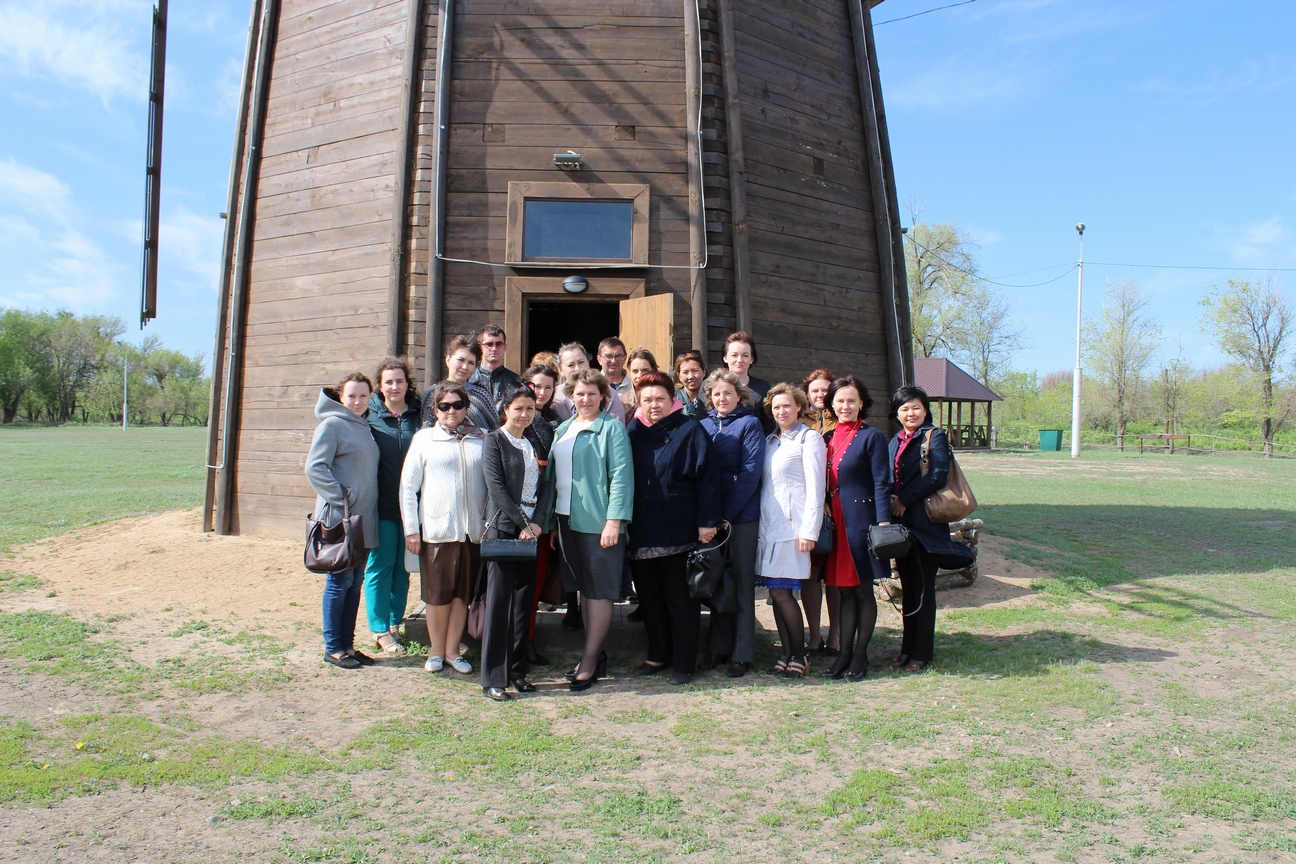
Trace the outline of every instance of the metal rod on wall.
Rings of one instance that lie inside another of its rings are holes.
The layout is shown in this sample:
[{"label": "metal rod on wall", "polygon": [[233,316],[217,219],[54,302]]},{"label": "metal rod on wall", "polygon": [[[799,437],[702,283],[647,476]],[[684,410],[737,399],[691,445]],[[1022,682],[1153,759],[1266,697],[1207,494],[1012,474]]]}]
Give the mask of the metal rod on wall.
[{"label": "metal rod on wall", "polygon": [[224,366],[222,362],[225,353],[236,221],[232,216],[238,203],[240,171],[244,150],[252,72],[259,14],[261,6],[260,0],[256,0],[251,8],[240,88],[240,98],[230,167],[226,210],[221,215],[225,222],[222,252],[217,326],[212,356],[212,380],[209,401],[206,466],[207,474],[202,523],[202,531],[207,532],[214,530],[213,520],[215,503],[217,472],[224,468],[224,462],[218,462],[221,422],[221,397],[224,380]]},{"label": "metal rod on wall", "polygon": [[691,145],[699,137],[701,93],[701,49],[699,12],[696,0],[683,0],[684,16],[687,131],[689,142],[687,150],[687,162],[689,173],[689,218],[691,262],[695,269],[690,273],[691,335],[693,347],[707,353],[707,300],[706,275],[703,265],[707,250],[701,153]]},{"label": "metal rod on wall", "polygon": [[255,81],[252,94],[248,144],[243,172],[243,184],[238,219],[230,309],[230,330],[223,416],[223,434],[214,526],[217,534],[229,534],[232,530],[232,498],[235,469],[233,457],[238,430],[241,402],[242,356],[247,288],[255,214],[255,203],[272,63],[280,4],[279,0],[266,0],[259,31]]},{"label": "metal rod on wall", "polygon": [[446,180],[449,132],[448,128],[453,31],[454,0],[440,0],[437,36],[437,57],[434,112],[434,134],[435,140],[430,227],[431,236],[426,324],[424,377],[428,383],[436,381],[444,320],[444,263],[441,258],[445,234]]},{"label": "metal rod on wall", "polygon": [[406,39],[402,66],[404,113],[401,118],[396,159],[393,200],[388,299],[388,353],[396,357],[403,354],[404,292],[409,226],[407,207],[412,132],[418,108],[418,91],[416,86],[422,43],[424,0],[408,0],[406,27]]}]

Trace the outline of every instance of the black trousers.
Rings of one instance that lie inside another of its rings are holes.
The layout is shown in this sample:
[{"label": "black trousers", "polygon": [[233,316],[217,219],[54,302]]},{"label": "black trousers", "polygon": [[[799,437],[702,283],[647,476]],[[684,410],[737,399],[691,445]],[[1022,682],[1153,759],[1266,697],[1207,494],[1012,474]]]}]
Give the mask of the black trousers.
[{"label": "black trousers", "polygon": [[648,641],[647,660],[655,664],[671,664],[672,671],[688,674],[695,673],[699,643],[701,602],[689,596],[686,578],[687,552],[658,558],[635,560],[631,563]]},{"label": "black trousers", "polygon": [[486,566],[485,622],[482,642],[481,681],[483,687],[505,688],[511,680],[525,678],[529,670],[527,644],[529,640],[530,615],[534,599],[536,561],[518,563],[489,562]]},{"label": "black trousers", "polygon": [[903,627],[900,653],[915,661],[931,662],[933,658],[937,605],[935,580],[939,565],[937,557],[926,552],[915,539],[907,556],[896,561],[903,593]]}]

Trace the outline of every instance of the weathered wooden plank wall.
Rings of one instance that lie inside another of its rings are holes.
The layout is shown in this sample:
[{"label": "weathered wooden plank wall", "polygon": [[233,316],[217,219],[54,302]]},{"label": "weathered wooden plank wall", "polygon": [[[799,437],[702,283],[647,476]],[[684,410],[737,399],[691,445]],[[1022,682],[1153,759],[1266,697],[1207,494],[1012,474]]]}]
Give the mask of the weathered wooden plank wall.
[{"label": "weathered wooden plank wall", "polygon": [[252,533],[298,529],[312,494],[301,469],[314,425],[313,408],[320,388],[353,367],[369,373],[386,348],[391,226],[403,84],[401,65],[406,26],[404,0],[284,0],[277,33],[258,188],[247,307],[233,530]]}]

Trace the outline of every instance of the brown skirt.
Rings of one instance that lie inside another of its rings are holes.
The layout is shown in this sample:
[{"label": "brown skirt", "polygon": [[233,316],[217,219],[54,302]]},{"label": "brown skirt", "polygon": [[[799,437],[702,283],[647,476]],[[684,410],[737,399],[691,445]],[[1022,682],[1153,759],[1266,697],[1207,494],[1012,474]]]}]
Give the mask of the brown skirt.
[{"label": "brown skirt", "polygon": [[457,599],[469,604],[481,566],[480,545],[464,541],[446,543],[422,543],[420,553],[420,568],[421,600],[429,606],[444,606]]}]

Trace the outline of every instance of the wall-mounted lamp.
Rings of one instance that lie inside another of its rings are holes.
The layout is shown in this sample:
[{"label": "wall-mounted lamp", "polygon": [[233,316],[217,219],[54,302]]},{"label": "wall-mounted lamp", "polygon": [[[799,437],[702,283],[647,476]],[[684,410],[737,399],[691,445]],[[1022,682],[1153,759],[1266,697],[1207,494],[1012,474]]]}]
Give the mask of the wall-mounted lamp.
[{"label": "wall-mounted lamp", "polygon": [[573,170],[580,169],[583,164],[583,158],[582,154],[570,150],[565,153],[558,153],[554,154],[553,159],[555,166],[565,170]]},{"label": "wall-mounted lamp", "polygon": [[563,280],[562,286],[565,291],[572,294],[579,294],[584,292],[588,287],[588,282],[585,277],[578,275],[572,275]]}]

